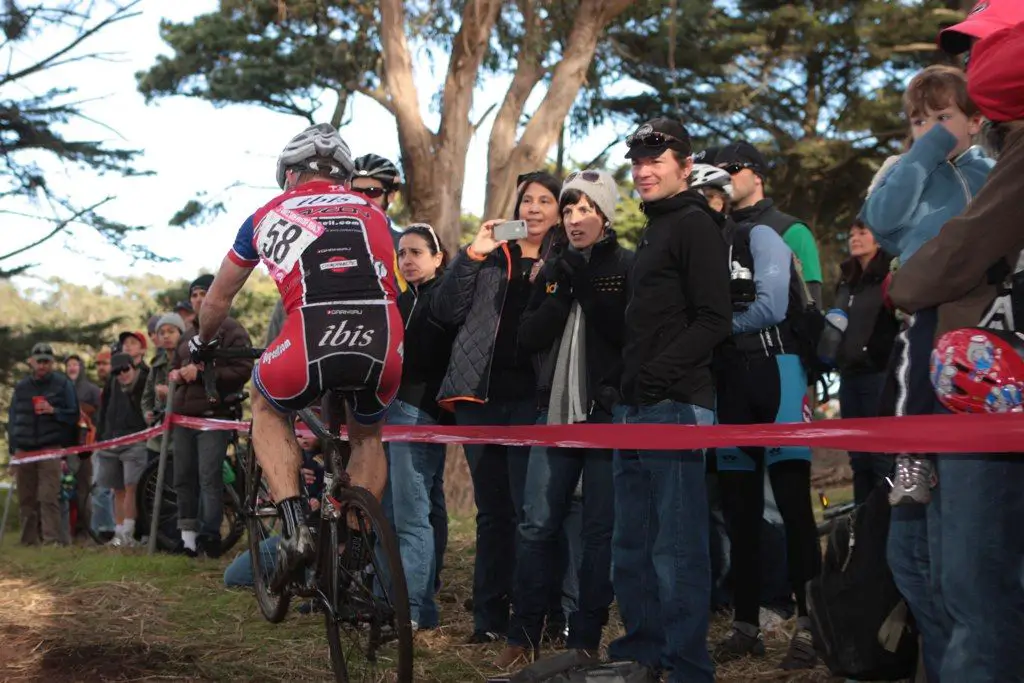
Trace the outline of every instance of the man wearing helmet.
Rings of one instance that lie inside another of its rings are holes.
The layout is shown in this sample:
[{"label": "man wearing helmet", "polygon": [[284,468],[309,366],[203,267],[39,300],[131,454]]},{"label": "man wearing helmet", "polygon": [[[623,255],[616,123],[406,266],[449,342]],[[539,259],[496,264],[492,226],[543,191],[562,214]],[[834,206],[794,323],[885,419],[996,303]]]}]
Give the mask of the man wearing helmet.
[{"label": "man wearing helmet", "polygon": [[[371,153],[359,157],[354,160],[354,168],[350,186],[353,192],[364,196],[387,212],[391,204],[395,199],[401,183],[400,172],[393,162],[381,156]],[[402,234],[402,230],[397,228],[389,219],[389,227],[396,245]]]},{"label": "man wearing helmet", "polygon": [[201,362],[217,343],[212,340],[232,301],[255,267],[262,262],[277,283],[287,315],[280,333],[253,369],[253,446],[284,525],[273,588],[278,589],[313,558],[314,547],[306,526],[297,476],[303,459],[288,414],[306,407],[328,389],[344,390],[346,418],[352,455],[348,468],[353,485],[364,487],[380,499],[386,482],[387,466],[380,436],[384,416],[397,390],[401,376],[403,325],[396,303],[397,289],[390,265],[395,259],[386,216],[377,204],[346,187],[354,168],[349,149],[332,125],[318,124],[303,131],[284,148],[277,163],[277,182],[285,191],[245,220],[206,297],[200,315],[199,333],[188,343],[194,359]]}]

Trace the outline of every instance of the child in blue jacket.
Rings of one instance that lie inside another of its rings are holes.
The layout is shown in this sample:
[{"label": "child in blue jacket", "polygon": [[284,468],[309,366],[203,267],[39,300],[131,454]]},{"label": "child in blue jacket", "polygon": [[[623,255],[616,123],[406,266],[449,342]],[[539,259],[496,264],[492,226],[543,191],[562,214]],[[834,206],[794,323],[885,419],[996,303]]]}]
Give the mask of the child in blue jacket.
[{"label": "child in blue jacket", "polygon": [[[886,173],[866,201],[861,217],[870,228],[883,249],[898,256],[899,263],[903,263],[926,242],[937,235],[941,227],[951,218],[963,213],[985,181],[994,163],[972,140],[980,130],[982,119],[977,107],[968,97],[966,76],[961,69],[935,64],[918,73],[911,81],[904,95],[904,109],[909,120],[913,145]],[[934,413],[936,402],[929,376],[929,364],[937,317],[936,310],[919,311],[911,318],[898,339],[900,360],[897,370],[897,415]],[[910,502],[927,503],[936,480],[932,464],[926,458],[913,458],[904,454],[897,457],[896,474],[890,501],[893,505]]]}]

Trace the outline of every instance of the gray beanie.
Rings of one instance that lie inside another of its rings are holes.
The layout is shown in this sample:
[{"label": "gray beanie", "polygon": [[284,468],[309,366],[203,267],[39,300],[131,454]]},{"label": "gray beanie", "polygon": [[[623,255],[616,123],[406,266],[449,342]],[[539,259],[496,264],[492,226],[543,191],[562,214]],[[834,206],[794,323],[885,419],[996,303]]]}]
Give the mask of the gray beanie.
[{"label": "gray beanie", "polygon": [[164,325],[171,325],[177,327],[183,335],[185,332],[185,324],[183,319],[178,313],[167,313],[159,318],[155,328],[157,330]]},{"label": "gray beanie", "polygon": [[597,207],[609,222],[614,222],[616,207],[619,197],[619,192],[614,178],[608,172],[596,170],[585,170],[569,174],[562,187],[559,199],[570,189],[578,190],[587,196]]}]

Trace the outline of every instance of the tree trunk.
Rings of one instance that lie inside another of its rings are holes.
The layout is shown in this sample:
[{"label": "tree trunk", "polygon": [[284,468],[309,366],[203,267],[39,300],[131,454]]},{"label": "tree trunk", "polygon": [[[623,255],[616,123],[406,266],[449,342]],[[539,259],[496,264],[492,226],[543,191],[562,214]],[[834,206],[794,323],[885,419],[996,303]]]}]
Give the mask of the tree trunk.
[{"label": "tree trunk", "polygon": [[514,201],[515,179],[519,173],[542,167],[549,150],[556,141],[564,121],[584,82],[599,39],[605,27],[631,4],[632,0],[582,0],[560,62],[555,67],[545,96],[524,131],[518,143],[512,143],[522,107],[518,98],[524,103],[540,76],[529,82],[535,71],[525,67],[519,86],[524,92],[515,92],[521,69],[516,71],[511,88],[495,120],[489,147],[487,190],[484,219],[511,215]]}]

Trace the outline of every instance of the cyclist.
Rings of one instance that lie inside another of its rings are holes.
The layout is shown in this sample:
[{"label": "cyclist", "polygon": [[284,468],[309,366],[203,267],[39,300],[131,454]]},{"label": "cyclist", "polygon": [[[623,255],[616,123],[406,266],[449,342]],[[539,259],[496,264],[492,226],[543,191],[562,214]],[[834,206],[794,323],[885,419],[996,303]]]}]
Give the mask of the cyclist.
[{"label": "cyclist", "polygon": [[[395,199],[401,184],[401,175],[394,163],[384,157],[371,153],[354,159],[354,169],[350,187],[353,192],[363,195],[376,204],[386,213]],[[404,231],[388,217],[388,225],[396,253],[399,248],[399,242]],[[396,257],[393,268],[401,292],[407,291],[407,284],[401,274]]]},{"label": "cyclist", "polygon": [[308,128],[287,143],[277,162],[277,182],[285,191],[245,220],[206,297],[200,315],[199,333],[190,342],[190,351],[196,360],[208,359],[216,343],[210,341],[253,268],[262,263],[277,282],[287,316],[279,336],[268,347],[253,371],[253,445],[284,525],[272,589],[280,590],[295,571],[301,570],[314,555],[314,545],[304,522],[304,508],[296,476],[303,458],[288,413],[304,408],[329,388],[344,391],[351,458],[348,470],[353,485],[364,487],[380,500],[387,478],[387,465],[381,440],[382,422],[400,384],[402,362],[403,324],[397,305],[397,286],[390,266],[396,257],[382,208],[347,187],[354,168],[349,149],[332,125],[320,124]]}]

